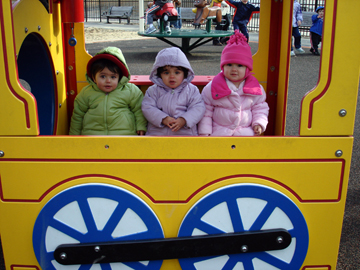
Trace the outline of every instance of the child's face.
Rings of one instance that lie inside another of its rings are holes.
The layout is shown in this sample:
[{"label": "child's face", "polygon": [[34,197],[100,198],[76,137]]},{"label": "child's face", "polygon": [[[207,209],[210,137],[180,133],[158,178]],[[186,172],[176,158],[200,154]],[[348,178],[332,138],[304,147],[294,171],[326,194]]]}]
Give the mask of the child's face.
[{"label": "child's face", "polygon": [[101,91],[108,93],[112,91],[117,87],[119,80],[119,75],[120,74],[111,72],[108,68],[105,67],[102,71],[97,72],[95,76],[94,81]]},{"label": "child's face", "polygon": [[322,9],[318,11],[319,16],[322,18],[324,17],[324,10]]},{"label": "child's face", "polygon": [[240,0],[243,2],[241,3],[247,4],[248,2],[248,0]]},{"label": "child's face", "polygon": [[163,69],[165,70],[160,74],[163,81],[165,85],[173,89],[174,89],[180,85],[184,79],[184,73],[180,68],[171,66],[167,66]]},{"label": "child's face", "polygon": [[246,66],[241,65],[236,63],[230,63],[223,66],[224,72],[225,77],[231,81],[234,82],[238,82],[237,86],[239,85],[241,80],[245,77],[246,70]]}]

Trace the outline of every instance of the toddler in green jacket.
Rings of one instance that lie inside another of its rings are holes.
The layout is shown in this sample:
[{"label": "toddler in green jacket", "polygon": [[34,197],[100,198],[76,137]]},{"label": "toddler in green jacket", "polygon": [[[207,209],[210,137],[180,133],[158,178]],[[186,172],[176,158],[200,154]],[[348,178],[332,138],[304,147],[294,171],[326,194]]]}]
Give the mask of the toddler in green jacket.
[{"label": "toddler in green jacket", "polygon": [[142,113],[141,106],[143,98],[143,94],[136,85],[129,83],[130,77],[130,73],[121,50],[115,47],[109,47],[102,50],[98,53],[88,62],[86,78],[89,84],[82,89],[75,99],[73,114],[71,120],[69,135],[145,135],[147,122]]}]

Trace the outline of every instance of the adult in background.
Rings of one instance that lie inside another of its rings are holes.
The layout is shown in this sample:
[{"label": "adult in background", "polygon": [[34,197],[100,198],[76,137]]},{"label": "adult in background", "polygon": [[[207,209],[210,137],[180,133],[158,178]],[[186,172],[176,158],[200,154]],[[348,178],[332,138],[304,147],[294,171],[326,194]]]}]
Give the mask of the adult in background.
[{"label": "adult in background", "polygon": [[[294,37],[294,41],[295,51],[299,54],[304,54],[305,52],[301,47],[301,35],[299,30],[299,26],[302,24],[303,20],[303,18],[300,3],[297,2],[297,0],[294,0],[293,8],[292,35]],[[291,46],[291,56],[295,56],[296,55],[294,51],[292,44]]]},{"label": "adult in background", "polygon": [[181,0],[173,0],[173,2],[174,6],[178,13],[178,20],[176,21],[172,21],[171,20],[170,25],[177,29],[181,29],[182,25],[181,12]]}]

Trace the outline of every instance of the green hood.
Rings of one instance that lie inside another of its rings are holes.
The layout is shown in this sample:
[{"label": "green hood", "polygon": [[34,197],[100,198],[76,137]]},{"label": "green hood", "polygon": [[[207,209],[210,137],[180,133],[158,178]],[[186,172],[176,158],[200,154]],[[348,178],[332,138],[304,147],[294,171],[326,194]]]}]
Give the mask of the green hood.
[{"label": "green hood", "polygon": [[[124,76],[119,80],[118,87],[127,83],[128,83],[131,77],[130,71],[125,60],[124,56],[122,52],[119,48],[115,47],[107,47],[98,52],[89,62],[87,67],[87,71],[89,71],[89,69],[94,59],[100,59],[102,54],[109,54],[116,57],[123,64],[123,68],[122,66],[121,69],[125,68],[127,70],[128,76]],[[97,86],[87,72],[86,75],[86,81],[96,89],[99,90]]]}]

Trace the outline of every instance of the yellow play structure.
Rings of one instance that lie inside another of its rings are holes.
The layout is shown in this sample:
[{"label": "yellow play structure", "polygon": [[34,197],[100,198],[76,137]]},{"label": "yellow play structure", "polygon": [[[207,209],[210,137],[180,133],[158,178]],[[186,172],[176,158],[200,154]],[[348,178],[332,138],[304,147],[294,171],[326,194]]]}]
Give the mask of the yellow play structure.
[{"label": "yellow play structure", "polygon": [[[258,137],[189,137],[67,136],[75,96],[85,84],[85,66],[91,56],[85,51],[83,5],[82,0],[20,0],[15,2],[0,0],[0,233],[6,270],[165,269],[236,269],[253,270],[268,269],[335,270],[342,226],[352,152],[354,123],[359,81],[360,51],[352,49],[360,40],[357,28],[360,0],[326,0],[322,54],[318,85],[302,99],[299,136],[285,136],[286,109],[289,75],[292,1],[269,0],[261,2],[259,48],[254,58],[254,72],[266,91],[270,108],[269,125],[266,135]],[[144,92],[150,84],[147,75],[132,75],[132,81]],[[211,76],[197,76],[193,82],[201,88],[210,80]]]}]

